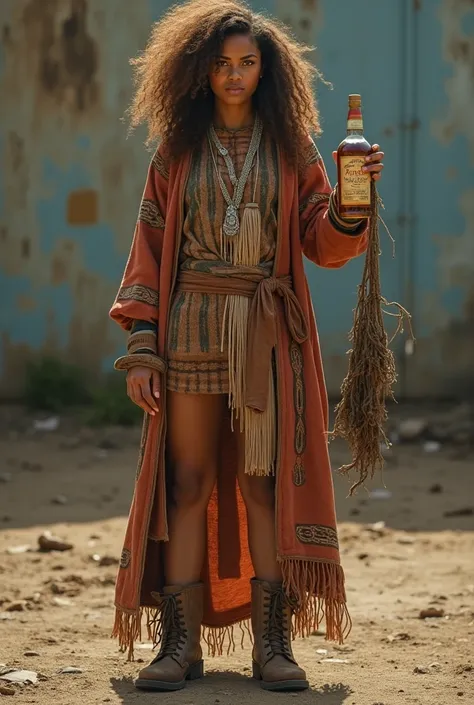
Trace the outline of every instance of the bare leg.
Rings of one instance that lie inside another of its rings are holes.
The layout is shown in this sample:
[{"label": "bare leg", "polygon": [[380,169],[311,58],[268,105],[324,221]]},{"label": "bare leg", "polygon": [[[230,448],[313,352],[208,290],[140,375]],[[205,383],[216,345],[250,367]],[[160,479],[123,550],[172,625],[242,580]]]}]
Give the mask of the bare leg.
[{"label": "bare leg", "polygon": [[202,571],[205,549],[206,512],[215,482],[217,473],[219,431],[225,411],[225,397],[221,395],[192,395],[168,392],[168,428],[167,441],[168,457],[171,467],[171,487],[169,507],[169,541],[166,546],[165,559],[166,581],[168,585],[186,586],[198,582]]},{"label": "bare leg", "polygon": [[239,463],[238,476],[240,489],[247,509],[248,529],[248,537],[251,556],[256,577],[260,580],[271,582],[280,582],[282,578],[280,567],[277,560],[277,553],[275,523],[275,486],[273,477],[265,477],[251,476],[244,473],[244,434],[239,433]]}]

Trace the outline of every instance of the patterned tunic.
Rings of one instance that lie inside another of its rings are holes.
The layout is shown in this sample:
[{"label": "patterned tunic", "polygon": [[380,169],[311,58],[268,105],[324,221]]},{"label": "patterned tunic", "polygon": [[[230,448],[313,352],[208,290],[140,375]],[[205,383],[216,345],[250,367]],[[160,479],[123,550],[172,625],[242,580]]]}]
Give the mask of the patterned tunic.
[{"label": "patterned tunic", "polygon": [[[229,392],[228,359],[227,340],[223,340],[223,321],[225,313],[226,295],[181,292],[177,291],[173,299],[169,319],[167,388],[173,391],[198,394],[220,394]],[[232,265],[224,254],[221,229],[227,207],[218,182],[208,140],[194,155],[185,194],[185,217],[178,265],[181,270],[217,273],[224,267],[239,276],[254,272],[256,268]],[[259,266],[269,274],[272,270],[276,246],[278,202],[278,160],[276,146],[264,132],[260,146],[258,174],[255,162],[246,186],[240,210],[241,217],[246,202],[258,202],[261,211],[262,230]],[[229,151],[239,178],[252,136],[252,127],[238,130],[217,129],[219,139]],[[213,149],[218,167],[230,193],[233,191],[223,157]]]}]

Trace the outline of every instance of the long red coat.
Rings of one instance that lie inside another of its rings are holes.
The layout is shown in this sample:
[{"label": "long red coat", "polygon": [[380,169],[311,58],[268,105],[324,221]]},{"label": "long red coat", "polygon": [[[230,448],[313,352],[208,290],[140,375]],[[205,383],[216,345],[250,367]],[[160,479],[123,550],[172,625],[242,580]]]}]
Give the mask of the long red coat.
[{"label": "long red coat", "polygon": [[[323,163],[314,143],[310,141],[302,177],[280,154],[278,234],[273,276],[292,278],[293,288],[309,327],[309,339],[300,345],[290,337],[282,303],[275,294],[278,340],[275,352],[277,381],[278,441],[276,484],[276,523],[278,554],[286,588],[295,603],[295,635],[309,634],[325,618],[327,639],[342,641],[350,626],[338,542],[331,470],[328,454],[328,404],[316,325],[303,263],[303,254],[319,267],[338,268],[365,251],[367,244],[366,230],[353,232],[337,216],[334,197]],[[168,318],[175,283],[184,209],[184,193],[190,166],[190,156],[169,165],[159,148],[150,165],[143,200],[153,217],[139,219],[120,290],[111,310],[111,317],[128,331],[134,318],[158,322],[158,355],[166,361]],[[126,533],[116,588],[116,618],[114,634],[132,656],[134,641],[140,637],[143,611],[147,609],[149,636],[155,637],[156,605],[151,593],[164,587],[163,548],[168,536],[165,460],[166,417],[166,389],[161,398],[162,412],[155,417],[145,416],[135,490]],[[227,637],[232,644],[232,627],[250,617],[250,579],[253,573],[247,540],[246,515],[236,480],[234,440],[229,425],[225,425],[218,481],[208,508],[208,550],[202,577],[205,584],[204,634],[212,653],[220,653]]]}]

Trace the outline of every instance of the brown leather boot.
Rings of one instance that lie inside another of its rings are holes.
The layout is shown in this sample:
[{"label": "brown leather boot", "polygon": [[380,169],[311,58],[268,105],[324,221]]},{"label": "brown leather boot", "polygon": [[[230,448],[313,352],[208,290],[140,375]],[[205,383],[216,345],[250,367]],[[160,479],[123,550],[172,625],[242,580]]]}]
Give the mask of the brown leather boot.
[{"label": "brown leather boot", "polygon": [[136,687],[143,690],[172,691],[179,690],[185,687],[187,680],[195,680],[203,677],[203,668],[202,651],[200,643],[201,625],[203,613],[203,587],[201,583],[183,588],[174,586],[165,588],[163,594],[153,593],[161,608],[161,647],[159,653],[150,665],[141,670],[135,683]]},{"label": "brown leather boot", "polygon": [[309,687],[305,672],[297,664],[294,658],[291,645],[291,627],[292,611],[281,584],[269,583],[253,579],[251,583],[252,589],[252,625],[254,637],[253,660],[253,677],[260,681],[263,689],[271,691],[290,691],[303,690]]}]

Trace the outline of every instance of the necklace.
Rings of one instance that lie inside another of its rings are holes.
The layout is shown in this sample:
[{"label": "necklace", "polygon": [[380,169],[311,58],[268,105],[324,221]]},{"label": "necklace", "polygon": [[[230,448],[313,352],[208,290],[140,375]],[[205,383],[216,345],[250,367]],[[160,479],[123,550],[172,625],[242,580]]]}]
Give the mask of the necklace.
[{"label": "necklace", "polygon": [[[251,171],[254,159],[258,151],[263,130],[263,123],[257,115],[249,148],[247,153],[240,177],[238,180],[236,174],[234,165],[228,151],[222,144],[213,126],[211,126],[208,136],[211,152],[220,188],[227,205],[223,226],[223,233],[230,238],[235,237],[240,231],[239,208],[243,197],[246,184]],[[231,182],[234,188],[233,196],[231,197],[224,181],[219,171],[217,163],[212,146],[213,142],[217,150],[224,158]]]}]

